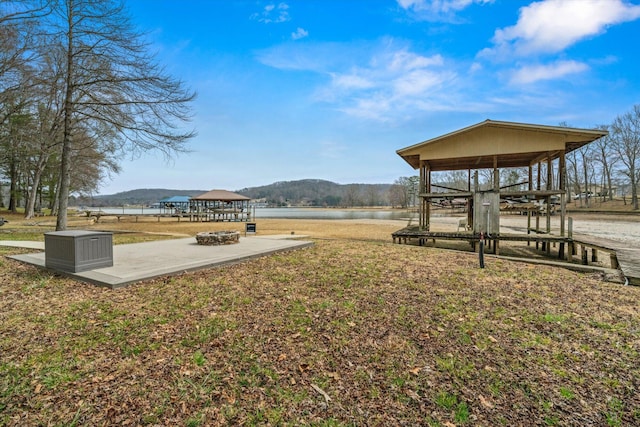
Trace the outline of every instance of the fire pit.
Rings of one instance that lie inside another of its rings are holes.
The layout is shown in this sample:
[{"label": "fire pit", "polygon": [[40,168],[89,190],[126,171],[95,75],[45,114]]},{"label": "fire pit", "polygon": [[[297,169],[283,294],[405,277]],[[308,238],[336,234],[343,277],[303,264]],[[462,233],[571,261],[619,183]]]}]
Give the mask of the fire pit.
[{"label": "fire pit", "polygon": [[197,233],[196,238],[198,245],[213,245],[234,244],[239,242],[240,232],[236,231],[219,231],[217,232],[203,232]]}]

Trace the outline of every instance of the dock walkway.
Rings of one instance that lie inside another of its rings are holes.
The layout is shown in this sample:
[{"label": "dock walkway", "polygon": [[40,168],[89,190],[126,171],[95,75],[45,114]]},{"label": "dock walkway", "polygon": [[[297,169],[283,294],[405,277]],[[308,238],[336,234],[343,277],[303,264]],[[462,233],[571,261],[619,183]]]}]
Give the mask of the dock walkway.
[{"label": "dock walkway", "polygon": [[615,255],[617,265],[613,268],[619,268],[630,284],[636,285],[640,285],[640,248],[631,246],[630,244],[620,241],[607,239],[599,237],[595,237],[588,235],[579,235],[574,233],[572,241],[574,245],[580,245],[584,248],[592,248],[592,259],[597,256],[595,251],[600,250],[606,251]]}]

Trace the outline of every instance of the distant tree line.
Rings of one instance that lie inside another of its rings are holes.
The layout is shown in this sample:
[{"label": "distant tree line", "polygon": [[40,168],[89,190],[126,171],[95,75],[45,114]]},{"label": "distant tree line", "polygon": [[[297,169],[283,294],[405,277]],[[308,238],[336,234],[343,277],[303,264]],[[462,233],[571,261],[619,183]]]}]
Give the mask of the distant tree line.
[{"label": "distant tree line", "polygon": [[103,179],[119,171],[119,162],[125,154],[137,155],[148,150],[159,150],[169,157],[178,152],[186,151],[186,142],[194,135],[193,131],[181,131],[180,126],[191,117],[190,103],[196,95],[185,89],[182,82],[167,75],[150,54],[142,35],[132,25],[121,0],[21,0],[0,2],[0,155],[0,176],[9,186],[8,209],[15,212],[20,205],[25,206],[25,217],[31,218],[37,209],[48,207],[57,217],[57,230],[66,229],[66,212],[70,195],[95,192]]},{"label": "distant tree line", "polygon": [[303,206],[326,207],[343,207],[347,208],[356,207],[381,206],[389,206],[389,184],[339,184],[325,180],[311,179],[302,180],[277,182],[269,185],[242,189],[236,192],[256,200],[263,200],[268,206]]},{"label": "distant tree line", "polygon": [[575,194],[579,196],[580,203],[589,206],[592,198],[599,197],[603,200],[612,200],[617,195],[622,197],[625,203],[630,203],[635,211],[639,209],[638,194],[638,187],[640,183],[640,105],[635,105],[630,111],[620,115],[609,125],[602,125],[597,127],[609,131],[609,135],[572,152],[567,158],[567,171],[569,188]]}]

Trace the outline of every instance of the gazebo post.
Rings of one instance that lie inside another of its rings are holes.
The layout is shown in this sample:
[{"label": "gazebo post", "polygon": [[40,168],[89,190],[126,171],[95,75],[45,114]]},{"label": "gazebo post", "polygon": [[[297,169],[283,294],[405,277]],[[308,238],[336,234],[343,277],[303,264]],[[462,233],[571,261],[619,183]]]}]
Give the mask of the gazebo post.
[{"label": "gazebo post", "polygon": [[[565,150],[562,150],[559,157],[558,183],[560,192],[560,236],[565,238],[565,227],[566,205],[566,163]],[[565,243],[561,241],[559,251],[559,257],[564,260],[569,258],[565,251]]]},{"label": "gazebo post", "polygon": [[425,193],[431,193],[431,173],[429,165],[426,161],[420,161],[420,192],[422,195],[419,210],[419,228],[429,231],[430,225],[430,205],[429,200]]},{"label": "gazebo post", "polygon": [[[473,195],[468,199],[467,206],[468,211],[467,214],[467,224],[474,233],[476,232],[473,226],[474,222],[474,212]],[[471,168],[468,168],[467,192],[471,193],[471,189],[472,187],[471,183],[472,179],[472,172]]]},{"label": "gazebo post", "polygon": [[[546,189],[551,191],[553,184],[552,162],[550,152],[547,158],[547,182]],[[550,234],[551,228],[551,217],[550,200],[550,196],[546,194],[545,198],[546,208],[546,232]],[[546,245],[546,251],[549,256],[551,249],[549,242]]]},{"label": "gazebo post", "polygon": [[498,234],[493,241],[494,245],[493,251],[495,255],[499,255],[499,245],[500,223],[500,212],[499,208],[500,202],[500,172],[498,166],[498,156],[494,154],[493,159],[493,191],[498,194],[498,206],[493,207],[491,211],[493,218],[497,225]]},{"label": "gazebo post", "polygon": [[[541,164],[542,166],[541,160],[538,160],[537,165],[537,177],[536,190],[539,191],[541,190]],[[536,233],[540,233],[540,217],[538,213],[536,213],[536,224],[535,229]],[[536,249],[539,249],[539,244],[540,243],[536,242]]]},{"label": "gazebo post", "polygon": [[[533,164],[530,163],[528,169],[528,190],[530,193],[533,189]],[[527,208],[527,234],[531,234],[531,210]],[[527,241],[527,246],[530,246],[531,244],[530,240]]]}]

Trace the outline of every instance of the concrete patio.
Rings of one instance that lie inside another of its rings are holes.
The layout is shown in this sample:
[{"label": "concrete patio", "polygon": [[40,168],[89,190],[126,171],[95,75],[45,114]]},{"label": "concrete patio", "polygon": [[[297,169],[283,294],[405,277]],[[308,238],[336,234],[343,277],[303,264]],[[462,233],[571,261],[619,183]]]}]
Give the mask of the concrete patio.
[{"label": "concrete patio", "polygon": [[[241,262],[275,253],[309,247],[313,242],[297,239],[305,236],[296,236],[295,240],[289,235],[274,235],[270,236],[257,236],[241,237],[239,243],[213,246],[198,245],[194,237],[113,246],[113,266],[75,273],[60,271],[55,272],[78,280],[113,289],[122,287],[158,276],[170,275]],[[45,252],[37,252],[28,254],[14,255],[8,257],[22,262],[45,268]],[[32,248],[44,250],[44,242],[25,242],[1,241],[0,245]]]}]

